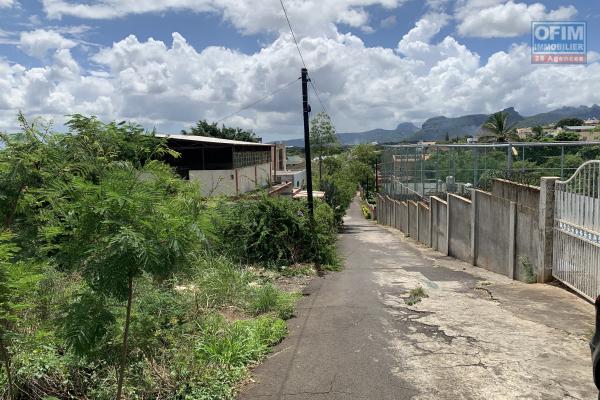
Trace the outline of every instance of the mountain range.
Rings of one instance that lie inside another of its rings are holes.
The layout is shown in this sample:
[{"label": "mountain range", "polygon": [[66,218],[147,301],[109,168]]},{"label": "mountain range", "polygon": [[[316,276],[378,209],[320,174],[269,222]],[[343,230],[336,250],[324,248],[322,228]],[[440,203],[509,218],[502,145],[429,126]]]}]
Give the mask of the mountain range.
[{"label": "mountain range", "polygon": [[[427,119],[420,128],[411,123],[401,123],[394,129],[389,130],[383,129],[375,129],[363,132],[343,133],[338,133],[339,140],[344,145],[376,142],[381,143],[416,142],[423,140],[427,141],[444,140],[447,134],[449,138],[469,136],[478,136],[484,123],[489,118],[489,114],[474,114],[451,118],[441,116]],[[600,119],[600,106],[595,104],[592,106],[564,107],[548,112],[526,117],[522,115],[512,107],[502,110],[509,115],[509,125],[513,125],[517,128],[532,127],[538,125],[545,125],[555,123],[564,118],[577,118],[581,119],[594,118]],[[284,140],[285,145],[302,147],[304,143],[303,139]]]}]

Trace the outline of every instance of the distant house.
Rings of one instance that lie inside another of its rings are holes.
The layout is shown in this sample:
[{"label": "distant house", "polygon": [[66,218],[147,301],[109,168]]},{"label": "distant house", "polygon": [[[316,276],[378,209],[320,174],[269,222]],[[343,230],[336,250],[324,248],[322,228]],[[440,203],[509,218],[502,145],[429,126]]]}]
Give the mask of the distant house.
[{"label": "distant house", "polygon": [[186,135],[156,135],[166,138],[169,147],[182,155],[177,158],[170,158],[166,161],[184,178],[200,183],[200,190],[204,196],[221,195],[234,196],[268,186],[274,181],[278,167],[278,155],[276,145],[231,140],[209,137]]},{"label": "distant house", "polygon": [[595,127],[599,125],[600,125],[600,120],[599,120],[596,118],[591,118],[584,121],[584,123],[585,126],[591,126]]},{"label": "distant house", "polygon": [[305,160],[303,157],[295,155],[287,156],[286,169],[291,170],[296,170],[303,169],[305,165]]},{"label": "distant house", "polygon": [[530,127],[526,127],[528,128],[517,128],[516,131],[519,138],[523,139],[529,136],[532,136],[533,134],[533,129]]},{"label": "distant house", "polygon": [[596,126],[568,126],[564,127],[565,131],[575,132],[579,133],[582,141],[597,141],[600,136],[600,132],[595,131]]},{"label": "distant house", "polygon": [[291,182],[294,188],[301,188],[305,187],[306,183],[306,170],[289,170],[277,171],[276,175],[277,177],[276,181],[283,183],[287,182]]}]

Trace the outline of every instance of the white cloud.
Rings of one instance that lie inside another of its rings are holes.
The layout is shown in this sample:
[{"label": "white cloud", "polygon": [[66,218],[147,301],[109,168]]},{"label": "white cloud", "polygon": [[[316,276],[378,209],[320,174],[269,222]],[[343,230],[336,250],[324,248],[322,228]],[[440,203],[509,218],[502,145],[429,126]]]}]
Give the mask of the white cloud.
[{"label": "white cloud", "polygon": [[45,57],[50,50],[61,49],[68,49],[75,46],[76,42],[65,38],[59,33],[55,31],[42,29],[38,29],[33,31],[21,33],[18,47],[29,55],[41,59]]},{"label": "white cloud", "polygon": [[385,18],[380,21],[380,26],[383,28],[389,28],[397,24],[397,18],[395,15],[391,15]]},{"label": "white cloud", "polygon": [[[435,39],[448,21],[447,15],[426,14],[400,41],[397,49],[366,46],[362,40],[351,34],[300,38],[300,45],[311,73],[339,131],[357,131],[380,127],[393,127],[404,121],[422,122],[426,118],[438,115],[454,116],[471,113],[492,112],[512,105],[527,115],[565,105],[593,104],[600,90],[600,63],[594,63],[587,66],[549,66],[531,65],[528,45],[517,45],[504,52],[497,52],[486,62],[452,36]],[[179,33],[174,33],[171,43],[150,39],[143,41],[131,35],[95,53],[88,62],[94,67],[88,71],[74,60],[67,45],[48,50],[45,67],[30,68],[0,60],[0,127],[12,128],[17,110],[21,109],[28,114],[54,118],[59,125],[66,114],[77,113],[98,115],[103,120],[133,120],[165,132],[177,132],[199,119],[216,120],[264,96],[299,77],[298,54],[289,34],[283,34],[256,53],[246,54],[223,47],[210,47],[197,51]],[[271,98],[229,119],[225,123],[253,129],[267,139],[301,137],[301,125],[299,95],[300,88],[298,83]],[[316,113],[321,108],[311,93],[311,102]]]},{"label": "white cloud", "polygon": [[0,8],[7,8],[11,7],[16,3],[15,0],[0,0]]},{"label": "white cloud", "polygon": [[529,4],[502,0],[461,0],[457,6],[458,32],[464,36],[489,38],[496,37],[515,37],[529,32],[531,28],[531,21],[540,20],[571,20],[577,13],[577,9],[573,6],[563,7],[553,10],[547,10],[546,6],[540,3]]},{"label": "white cloud", "polygon": [[[222,14],[224,20],[229,22],[246,35],[261,32],[282,32],[288,29],[278,0],[165,0],[161,1],[147,0],[97,0],[89,2],[75,2],[64,0],[43,0],[44,10],[49,18],[60,18],[65,15],[91,19],[107,19],[123,17],[132,14],[155,13],[177,10],[187,10],[195,12],[210,12]],[[369,15],[365,7],[379,5],[389,9],[398,7],[409,0],[285,0],[285,4],[295,29],[299,35],[332,35],[336,33],[334,24],[344,24],[369,31]]]}]

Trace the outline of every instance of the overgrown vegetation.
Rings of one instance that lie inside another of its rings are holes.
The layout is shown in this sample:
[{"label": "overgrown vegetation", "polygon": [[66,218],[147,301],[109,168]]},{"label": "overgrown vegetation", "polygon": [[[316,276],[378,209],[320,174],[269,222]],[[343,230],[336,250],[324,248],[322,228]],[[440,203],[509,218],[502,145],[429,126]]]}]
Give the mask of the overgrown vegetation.
[{"label": "overgrown vegetation", "polygon": [[334,218],[337,224],[341,224],[342,218],[357,192],[359,186],[365,187],[369,181],[371,186],[373,185],[375,173],[375,163],[380,155],[374,145],[362,144],[352,148],[348,151],[326,158],[323,162],[323,172],[321,180],[315,179],[319,188],[325,192],[325,196],[326,202],[334,209]]},{"label": "overgrown vegetation", "polygon": [[15,135],[1,134],[0,159],[0,398],[12,399],[226,399],[234,397],[235,385],[243,378],[249,365],[263,358],[286,334],[285,319],[292,317],[296,294],[282,291],[259,271],[266,269],[303,271],[289,267],[294,263],[337,264],[334,247],[336,234],[334,211],[325,202],[317,202],[314,225],[308,218],[305,203],[277,198],[262,197],[231,202],[226,199],[204,199],[196,186],[177,177],[162,160],[164,156],[176,157],[163,140],[148,134],[137,124],[103,122],[76,114],[69,119],[67,133],[57,134],[20,116],[22,131]]}]

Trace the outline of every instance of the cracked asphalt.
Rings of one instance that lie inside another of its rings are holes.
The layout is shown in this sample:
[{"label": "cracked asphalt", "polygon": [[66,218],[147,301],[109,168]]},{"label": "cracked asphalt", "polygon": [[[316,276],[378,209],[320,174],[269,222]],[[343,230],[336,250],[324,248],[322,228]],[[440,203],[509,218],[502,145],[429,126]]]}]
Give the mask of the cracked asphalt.
[{"label": "cracked asphalt", "polygon": [[[596,399],[598,395],[592,381],[588,340],[592,333],[594,313],[592,305],[559,287],[551,285],[527,285],[447,257],[414,242],[391,228],[384,228],[362,218],[357,202],[350,207],[338,248],[345,260],[343,271],[315,279],[305,290],[305,296],[299,303],[295,318],[289,321],[290,334],[266,361],[254,370],[251,382],[241,389],[239,399],[369,399]],[[412,306],[407,305],[408,291],[421,286],[428,296]]]}]

